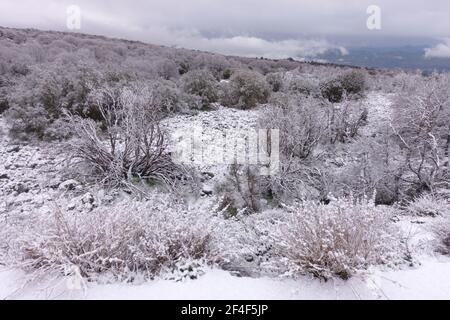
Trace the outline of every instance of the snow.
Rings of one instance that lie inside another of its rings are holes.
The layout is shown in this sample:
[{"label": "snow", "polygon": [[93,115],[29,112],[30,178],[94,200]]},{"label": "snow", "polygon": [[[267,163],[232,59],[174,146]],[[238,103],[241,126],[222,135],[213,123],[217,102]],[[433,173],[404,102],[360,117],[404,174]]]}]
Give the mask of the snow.
[{"label": "snow", "polygon": [[3,176],[0,180],[0,214],[7,214],[11,215],[16,213],[29,212],[42,206],[44,202],[56,197],[56,189],[63,180],[60,174],[60,170],[63,166],[65,158],[58,144],[36,143],[31,144],[21,143],[17,143],[10,140],[5,132],[3,132],[5,127],[4,120],[0,117],[0,176]]},{"label": "snow", "polygon": [[368,279],[373,283],[381,298],[387,298],[393,300],[400,300],[404,299],[417,300],[446,300],[450,299],[450,277],[448,277],[450,270],[450,258],[439,257],[423,257],[422,265],[418,266],[417,268],[398,271],[376,272]]},{"label": "snow", "polygon": [[0,269],[0,299],[75,299],[98,300],[168,300],[172,299],[183,300],[317,300],[401,299],[450,299],[450,277],[446,276],[450,271],[450,258],[427,257],[423,257],[422,265],[418,267],[404,270],[386,271],[374,270],[367,274],[358,276],[347,281],[339,280],[325,282],[307,277],[297,279],[241,278],[232,276],[229,272],[213,269],[207,271],[205,275],[196,280],[190,280],[182,282],[176,282],[168,280],[158,280],[138,285],[125,284],[121,283],[113,284],[87,284],[85,289],[69,290],[70,279],[61,278],[30,283],[22,289],[19,284],[23,283],[25,278],[24,273],[12,270]]},{"label": "snow", "polygon": [[[428,228],[435,221],[431,218],[401,217],[397,223],[410,239],[420,257],[416,257],[417,262],[413,268],[397,270],[385,270],[374,268],[347,281],[337,280],[325,282],[305,276],[298,279],[288,279],[237,277],[223,270],[211,269],[198,279],[179,282],[168,280],[156,280],[140,284],[126,284],[122,283],[106,284],[81,282],[76,279],[48,275],[40,279],[35,279],[22,271],[8,268],[0,264],[0,299],[191,299],[195,300],[208,299],[276,300],[285,299],[450,299],[450,258],[434,256],[428,247],[434,237]],[[77,185],[77,181],[63,179],[58,175],[63,159],[57,145],[14,145],[0,132],[0,155],[2,160],[0,164],[0,184],[0,214],[29,214],[37,208],[44,210],[46,205],[66,191]],[[208,130],[247,129],[254,128],[258,117],[258,110],[239,110],[219,107],[218,110],[191,115],[178,115],[167,120],[165,124],[170,131],[179,130],[189,132],[195,126]],[[370,93],[365,101],[369,109],[369,124],[363,128],[364,135],[368,137],[377,132],[381,124],[389,124],[391,100],[389,96],[381,93]],[[211,173],[211,180],[203,189],[208,190],[223,178],[226,166],[201,166],[200,171]],[[73,195],[73,199],[67,199],[68,204],[80,211],[84,208],[87,196],[94,197],[88,193]],[[3,131],[3,120],[0,118],[0,130]]]},{"label": "snow", "polygon": [[361,133],[365,136],[369,137],[379,132],[380,128],[384,127],[389,126],[391,119],[392,105],[392,101],[393,95],[377,92],[370,92],[364,100],[363,103],[367,108],[369,112],[368,119],[368,124],[362,128]]},{"label": "snow", "polygon": [[[203,153],[207,160],[205,161],[191,161],[191,159],[185,164],[192,165],[200,172],[207,174],[205,185],[203,187],[205,192],[211,191],[213,185],[217,185],[222,181],[229,167],[228,163],[222,163],[220,160],[215,163],[209,161],[217,155],[217,150],[223,150],[223,145],[221,139],[217,139],[216,133],[221,133],[232,141],[246,136],[249,130],[255,130],[259,116],[259,109],[243,110],[218,106],[216,110],[205,112],[201,112],[195,115],[176,115],[167,119],[163,120],[162,125],[170,134],[170,140],[169,151],[176,152],[183,145],[190,142],[189,138],[191,134],[195,134],[196,140],[191,151],[198,153],[204,148]],[[180,144],[180,138],[188,138],[188,140],[183,139]]]}]

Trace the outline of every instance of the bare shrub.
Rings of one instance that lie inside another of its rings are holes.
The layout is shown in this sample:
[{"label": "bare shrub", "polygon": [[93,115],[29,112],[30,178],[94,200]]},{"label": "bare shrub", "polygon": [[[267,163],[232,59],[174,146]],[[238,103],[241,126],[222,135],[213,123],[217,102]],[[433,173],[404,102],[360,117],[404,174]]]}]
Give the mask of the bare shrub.
[{"label": "bare shrub", "polygon": [[219,103],[224,106],[231,107],[236,106],[239,100],[233,87],[229,81],[229,80],[221,82],[220,81],[219,94]]},{"label": "bare shrub", "polygon": [[288,157],[297,157],[301,159],[305,159],[312,155],[313,152],[321,140],[324,134],[326,126],[325,115],[325,109],[318,100],[302,98],[295,96],[284,96],[277,100],[275,106],[264,109],[263,114],[260,119],[259,126],[262,128],[280,129],[280,152]]},{"label": "bare shrub", "polygon": [[348,100],[346,100],[338,105],[330,105],[328,109],[328,118],[329,124],[328,128],[329,136],[329,142],[333,144],[337,142],[343,143],[348,142],[349,139],[353,139],[358,135],[360,128],[367,123],[368,111],[366,107],[359,102]]},{"label": "bare shrub", "polygon": [[160,196],[144,203],[127,200],[109,207],[104,206],[96,209],[89,214],[73,211],[69,212],[55,208],[52,213],[38,212],[23,219],[11,217],[8,221],[2,221],[1,237],[6,248],[6,263],[33,272],[52,273],[56,272],[62,275],[67,275],[67,271],[76,268],[84,278],[93,279],[99,276],[111,276],[113,280],[125,280],[132,281],[138,277],[152,279],[164,272],[169,271],[181,262],[194,260],[198,261],[203,260],[209,263],[215,262],[217,252],[212,246],[213,225],[208,216],[185,210],[181,205],[169,204],[169,200]]},{"label": "bare shrub", "polygon": [[322,169],[319,162],[320,159],[310,159],[288,158],[282,155],[280,172],[276,175],[271,176],[267,178],[267,192],[274,204],[289,204],[299,200],[319,200],[325,203],[329,202],[328,198],[332,187],[331,180],[327,172]]},{"label": "bare shrub", "polygon": [[[352,195],[357,198],[375,194],[375,201],[377,205],[392,205],[400,200],[401,195],[400,190],[401,185],[395,175],[396,172],[402,164],[398,157],[399,150],[398,146],[390,141],[389,135],[382,134],[375,137],[359,137],[351,143],[344,146],[336,146],[333,151],[344,147],[344,158],[335,155],[333,161],[335,165],[330,168],[328,172],[333,182],[330,192],[335,196],[347,196]],[[335,164],[341,167],[337,171]]]},{"label": "bare shrub", "polygon": [[412,83],[407,83],[403,92],[399,93],[394,104],[392,127],[398,143],[403,151],[404,165],[397,174],[399,178],[410,186],[409,195],[414,196],[424,191],[434,193],[440,189],[449,187],[450,128],[449,124],[450,112],[450,96],[448,88],[449,76],[441,75],[432,75],[431,77]]},{"label": "bare shrub", "polygon": [[357,272],[366,269],[371,265],[384,264],[394,264],[402,261],[403,256],[399,237],[390,219],[393,214],[385,208],[378,208],[368,201],[355,202],[351,200],[339,200],[328,205],[305,202],[289,209],[286,219],[282,219],[272,226],[273,230],[272,243],[275,254],[286,264],[291,274],[304,274],[308,273],[320,278],[327,279],[338,277],[344,279],[348,279]]},{"label": "bare shrub", "polygon": [[313,197],[323,199],[327,198],[327,185],[325,173],[316,167],[317,158],[316,150],[326,134],[327,123],[326,121],[327,109],[320,101],[310,98],[281,94],[276,101],[271,101],[276,104],[265,109],[259,121],[259,128],[279,129],[280,137],[280,173],[268,178],[266,189],[273,200],[285,202],[300,198],[308,198]]},{"label": "bare shrub", "polygon": [[172,161],[170,156],[166,151],[165,135],[159,126],[158,119],[160,111],[154,104],[154,94],[151,88],[144,87],[116,89],[106,88],[94,92],[92,98],[101,112],[105,138],[104,140],[96,122],[90,119],[84,119],[78,116],[69,115],[69,120],[78,138],[71,144],[74,157],[86,163],[90,166],[95,177],[102,182],[116,185],[134,179],[155,180],[171,184],[176,177],[177,167]]}]

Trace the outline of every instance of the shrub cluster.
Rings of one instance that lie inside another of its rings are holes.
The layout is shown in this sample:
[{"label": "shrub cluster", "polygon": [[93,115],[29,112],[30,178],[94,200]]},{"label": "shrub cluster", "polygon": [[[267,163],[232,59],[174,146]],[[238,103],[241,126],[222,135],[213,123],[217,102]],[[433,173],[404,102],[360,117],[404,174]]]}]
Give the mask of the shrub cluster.
[{"label": "shrub cluster", "polygon": [[347,279],[359,271],[363,270],[372,265],[383,264],[392,264],[403,262],[405,257],[401,249],[400,238],[391,221],[392,213],[384,208],[378,208],[369,202],[365,201],[356,202],[351,199],[336,201],[328,205],[307,202],[290,208],[286,218],[276,222],[275,226],[270,226],[276,231],[271,235],[273,250],[283,263],[287,263],[289,274],[301,274],[310,273],[319,278],[328,279],[336,277]]},{"label": "shrub cluster", "polygon": [[5,257],[12,260],[7,262],[30,271],[55,272],[65,275],[75,267],[82,277],[89,279],[107,275],[116,280],[131,281],[137,277],[152,279],[164,272],[169,272],[180,263],[193,260],[214,263],[218,254],[212,246],[213,225],[210,217],[187,211],[180,206],[168,204],[167,200],[154,198],[151,202],[141,203],[123,201],[111,207],[99,207],[89,214],[55,208],[51,214],[38,212],[24,221],[17,220],[2,221],[2,239],[7,246]]},{"label": "shrub cluster", "polygon": [[166,195],[154,194],[152,198],[144,202],[128,199],[105,206],[94,208],[92,212],[67,211],[56,207],[50,211],[37,211],[33,215],[4,217],[0,221],[0,262],[37,273],[56,272],[63,275],[71,275],[72,270],[77,270],[83,278],[92,280],[100,277],[111,276],[112,280],[133,281],[140,278],[151,279],[177,270],[179,266],[193,261],[220,266],[229,270],[241,270],[248,261],[253,261],[254,274],[269,272],[278,275],[291,275],[310,274],[323,279],[338,277],[346,279],[373,265],[393,265],[403,263],[407,257],[399,236],[391,220],[391,211],[384,208],[379,208],[366,201],[356,202],[351,199],[338,200],[328,205],[306,202],[285,208],[285,211],[266,211],[258,215],[242,216],[239,212],[233,217],[221,216],[222,210],[215,216],[203,210],[188,210],[184,204],[171,201]]}]

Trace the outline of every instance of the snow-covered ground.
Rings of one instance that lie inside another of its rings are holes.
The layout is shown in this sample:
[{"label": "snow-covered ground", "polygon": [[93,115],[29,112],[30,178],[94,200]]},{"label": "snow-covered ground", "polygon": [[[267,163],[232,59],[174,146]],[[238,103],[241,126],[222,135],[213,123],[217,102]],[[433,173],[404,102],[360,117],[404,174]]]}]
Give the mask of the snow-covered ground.
[{"label": "snow-covered ground", "polygon": [[216,185],[222,181],[230,165],[219,159],[215,162],[213,161],[217,158],[218,150],[223,150],[224,146],[223,139],[229,139],[235,141],[240,138],[246,138],[249,131],[256,130],[259,113],[259,109],[246,110],[242,110],[218,106],[215,111],[201,112],[195,115],[178,115],[164,120],[162,125],[170,134],[171,140],[170,149],[174,152],[179,152],[186,148],[186,144],[192,144],[188,152],[196,154],[202,153],[202,157],[199,162],[191,156],[180,160],[185,164],[192,165],[200,172],[206,174],[208,180],[203,187],[208,193],[212,190],[214,185]]},{"label": "snow-covered ground", "polygon": [[210,270],[197,280],[188,280],[184,282],[176,282],[168,280],[158,280],[138,285],[124,284],[120,283],[107,285],[87,283],[73,289],[74,280],[70,278],[58,278],[50,280],[43,280],[26,283],[27,277],[21,272],[0,267],[0,299],[100,299],[167,300],[171,299],[188,300],[219,300],[223,299],[262,300],[318,300],[399,299],[450,299],[450,258],[423,256],[421,266],[408,269],[392,271],[371,270],[365,275],[354,277],[348,281],[336,280],[325,282],[306,277],[299,279],[246,278],[235,277],[226,271],[218,270]]},{"label": "snow-covered ground", "polygon": [[28,144],[24,143],[16,143],[10,140],[6,134],[5,121],[0,118],[0,214],[30,213],[34,210],[40,208],[46,202],[50,201],[56,197],[60,184],[64,182],[63,177],[59,174],[61,169],[65,162],[64,154],[61,150],[59,145],[55,144],[39,143]]},{"label": "snow-covered ground", "polygon": [[[426,244],[433,239],[427,229],[433,222],[432,218],[419,220],[413,217],[403,217],[397,222],[419,248],[414,267],[395,270],[372,269],[347,281],[339,280],[325,282],[307,277],[296,279],[284,279],[237,277],[223,270],[209,269],[199,279],[180,282],[165,280],[157,280],[136,285],[122,283],[112,284],[85,283],[77,279],[58,276],[33,279],[22,271],[9,269],[5,266],[0,265],[0,299],[450,299],[450,258],[434,255]],[[25,144],[17,145],[11,142],[6,135],[0,133],[0,215],[20,214],[25,215],[32,214],[34,210],[41,210],[57,199],[64,198],[71,210],[86,210],[106,197],[82,190],[78,182],[71,180],[66,181],[58,171],[64,164],[64,157],[59,145],[39,144],[29,145]],[[171,131],[178,130],[189,132],[195,126],[207,130],[246,129],[255,128],[258,114],[257,110],[242,111],[220,107],[218,110],[191,115],[178,115],[165,122],[165,126]],[[371,123],[387,122],[389,118],[390,101],[388,96],[372,92],[366,99],[370,114],[369,124],[364,130],[365,136],[370,136],[376,129],[371,127]],[[223,175],[225,166],[206,166],[199,168],[202,172],[211,173],[211,180],[206,182],[205,189],[211,188]],[[0,130],[4,129],[4,121],[0,118]],[[92,201],[85,201],[86,197],[92,197]]]},{"label": "snow-covered ground", "polygon": [[392,105],[392,99],[393,95],[377,92],[370,92],[367,96],[363,103],[367,108],[369,112],[367,125],[361,129],[361,134],[368,137],[376,133],[380,127],[390,126],[389,125],[391,119]]}]

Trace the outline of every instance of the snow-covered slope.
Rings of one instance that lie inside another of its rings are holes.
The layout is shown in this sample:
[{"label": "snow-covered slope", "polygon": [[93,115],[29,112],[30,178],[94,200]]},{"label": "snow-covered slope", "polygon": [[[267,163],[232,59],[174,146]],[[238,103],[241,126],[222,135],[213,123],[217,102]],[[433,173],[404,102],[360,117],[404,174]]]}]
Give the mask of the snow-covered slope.
[{"label": "snow-covered slope", "polygon": [[[110,284],[86,283],[79,279],[48,275],[38,280],[18,270],[12,270],[0,265],[0,299],[183,299],[450,299],[450,259],[433,255],[425,244],[432,239],[427,229],[434,219],[425,219],[418,224],[415,217],[402,217],[398,223],[406,233],[412,233],[416,243],[420,248],[418,262],[415,267],[398,270],[382,270],[378,268],[371,269],[365,274],[356,276],[348,281],[337,280],[325,282],[307,277],[289,279],[236,277],[223,270],[209,269],[199,279],[180,282],[165,280],[157,280],[136,285],[122,283]],[[5,134],[0,134],[0,215],[31,214],[36,210],[44,208],[55,199],[65,198],[66,203],[73,209],[84,210],[71,203],[85,197],[78,182],[62,178],[59,173],[65,158],[58,144],[16,144],[9,140]],[[178,115],[164,121],[164,126],[171,132],[178,130],[190,133],[194,128],[202,128],[206,134],[209,130],[246,129],[255,128],[258,116],[258,110],[239,110],[220,107],[216,110],[195,115]],[[378,93],[370,93],[365,101],[369,109],[369,125],[363,128],[363,134],[369,138],[376,131],[380,124],[389,124],[391,97]],[[212,173],[213,181],[208,182],[210,187],[223,177],[226,166],[222,165],[199,166],[199,171]],[[4,122],[0,117],[0,128],[4,128]]]}]

